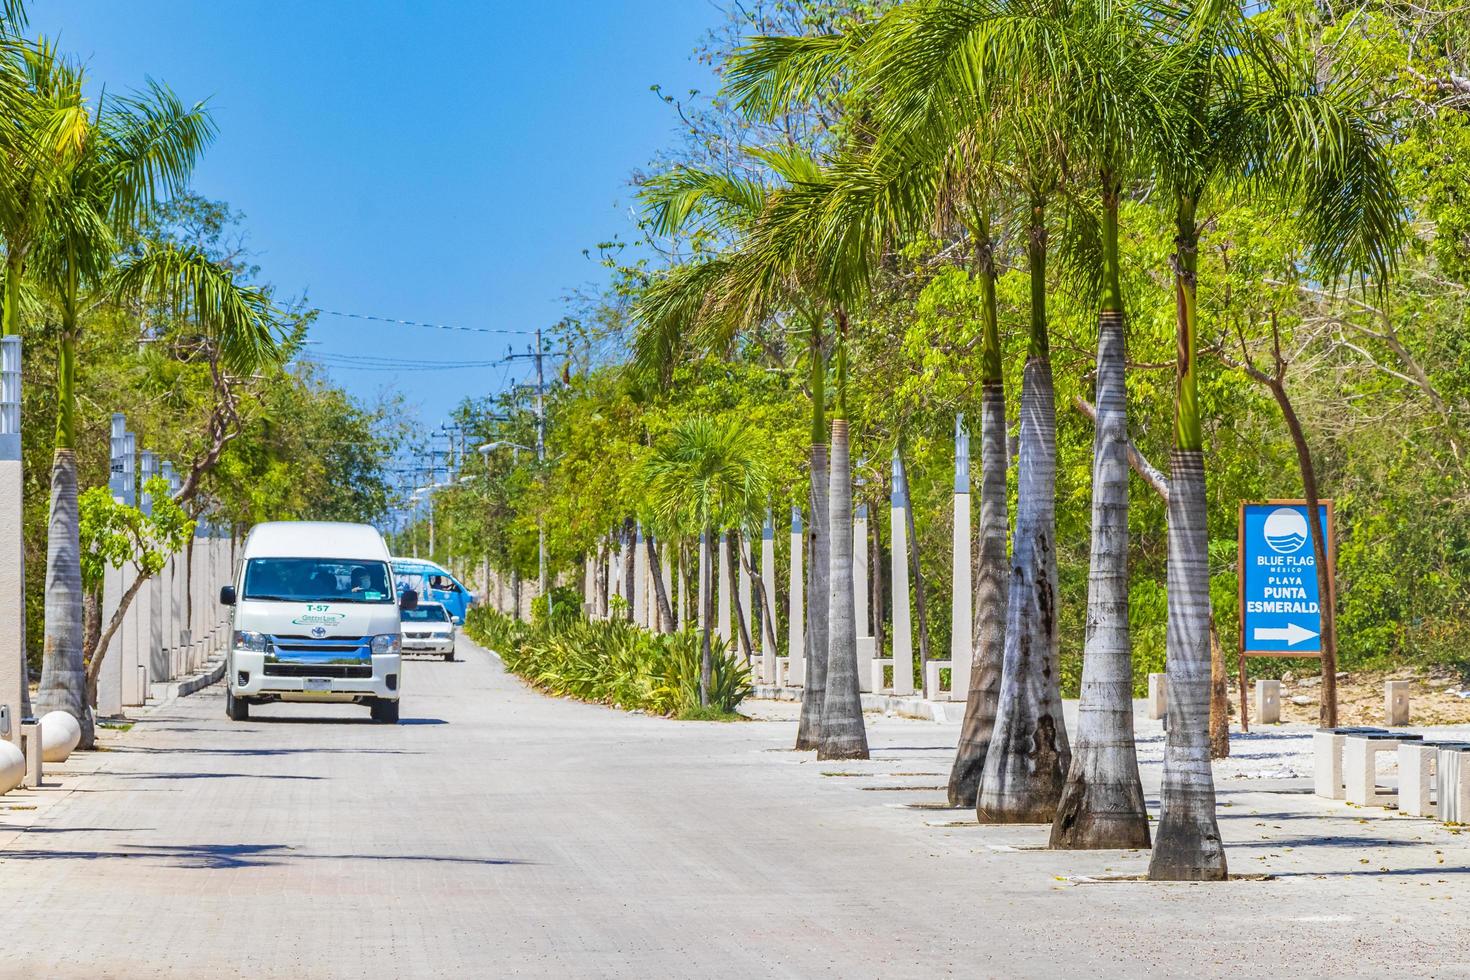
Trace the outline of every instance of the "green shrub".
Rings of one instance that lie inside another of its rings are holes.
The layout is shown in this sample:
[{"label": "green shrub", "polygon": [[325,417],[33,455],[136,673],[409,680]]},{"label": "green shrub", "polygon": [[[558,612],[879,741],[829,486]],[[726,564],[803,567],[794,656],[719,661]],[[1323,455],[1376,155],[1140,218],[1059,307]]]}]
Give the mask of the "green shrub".
[{"label": "green shrub", "polygon": [[[546,693],[630,709],[643,709],[657,714],[683,716],[699,710],[700,638],[692,629],[670,635],[651,634],[623,620],[586,620],[578,609],[565,615],[557,605],[554,623],[526,624],[487,607],[475,607],[470,613],[464,628],[472,638],[496,651],[510,670]],[[753,691],[749,669],[725,643],[713,650],[710,709],[728,714]]]}]

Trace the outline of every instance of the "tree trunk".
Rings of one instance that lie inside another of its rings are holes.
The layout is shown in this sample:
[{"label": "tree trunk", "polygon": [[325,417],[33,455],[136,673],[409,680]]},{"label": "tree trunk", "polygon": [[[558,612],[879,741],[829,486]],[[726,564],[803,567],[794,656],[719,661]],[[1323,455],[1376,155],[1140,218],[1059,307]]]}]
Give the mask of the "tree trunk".
[{"label": "tree trunk", "polygon": [[813,750],[818,748],[825,702],[828,652],[829,578],[828,466],[826,445],[814,444],[811,448],[811,510],[807,600],[806,659],[802,704],[796,746],[796,750]]},{"label": "tree trunk", "polygon": [[1148,818],[1136,755],[1133,726],[1131,650],[1128,619],[1128,534],[1129,480],[1123,315],[1115,310],[1100,315],[1092,491],[1093,497],[1087,623],[1076,748],[1051,834],[1052,848],[1133,848],[1149,846]]},{"label": "tree trunk", "polygon": [[726,572],[729,576],[731,584],[731,603],[734,617],[737,622],[737,635],[747,667],[751,664],[753,656],[753,647],[746,613],[740,600],[740,589],[735,587],[738,577],[737,554],[740,562],[744,560],[743,537],[739,530],[731,530],[726,537],[730,546],[726,548]]},{"label": "tree trunk", "polygon": [[634,603],[636,580],[636,550],[637,534],[635,519],[629,516],[625,521],[623,531],[625,545],[623,559],[623,579],[625,587],[624,595],[627,602],[625,618],[631,623],[634,619]]},{"label": "tree trunk", "polygon": [[[84,661],[90,664],[92,660],[97,659],[98,643],[102,628],[102,604],[101,597],[97,592],[87,591],[83,598],[83,651]],[[95,708],[95,699],[89,701]]]},{"label": "tree trunk", "polygon": [[825,700],[818,746],[818,759],[867,759],[869,755],[863,717],[858,673],[853,558],[853,508],[847,419],[833,419],[831,441],[832,453],[829,492],[830,563],[828,653],[825,682]]},{"label": "tree trunk", "polygon": [[658,610],[659,632],[674,632],[674,619],[672,607],[667,592],[664,587],[661,564],[655,543],[652,535],[645,535],[645,547],[651,577],[654,583],[654,592]]},{"label": "tree trunk", "polygon": [[950,806],[975,808],[994,730],[1002,681],[1009,574],[1007,563],[1008,504],[1007,493],[1007,457],[1004,388],[997,381],[982,388],[980,504],[971,674],[963,722],[948,788]]},{"label": "tree trunk", "polygon": [[1302,479],[1312,539],[1321,613],[1322,633],[1320,637],[1322,698],[1319,714],[1319,726],[1323,728],[1337,727],[1335,594],[1332,578],[1333,570],[1326,552],[1326,539],[1321,517],[1321,509],[1314,464],[1304,430],[1285,389],[1284,381],[1279,378],[1269,386],[1282,411],[1295,447]]},{"label": "tree trunk", "polygon": [[767,602],[767,597],[774,596],[773,590],[768,589],[763,577],[756,571],[746,551],[742,549],[739,553],[742,564],[751,579],[755,592],[755,603],[759,610],[758,630],[763,629],[766,643],[770,644],[773,653],[779,649],[776,645],[773,600]]},{"label": "tree trunk", "polygon": [[1169,599],[1166,739],[1159,825],[1148,874],[1152,880],[1226,880],[1226,860],[1216,821],[1216,804],[1209,750],[1209,609],[1208,535],[1203,452],[1177,449],[1172,455],[1167,583]]},{"label": "tree trunk", "polygon": [[52,476],[45,591],[45,618],[42,675],[35,706],[39,714],[62,709],[77,718],[82,730],[81,748],[91,748],[94,737],[91,713],[87,710],[85,668],[83,657],[83,612],[75,454],[70,448],[58,448],[54,455]]}]

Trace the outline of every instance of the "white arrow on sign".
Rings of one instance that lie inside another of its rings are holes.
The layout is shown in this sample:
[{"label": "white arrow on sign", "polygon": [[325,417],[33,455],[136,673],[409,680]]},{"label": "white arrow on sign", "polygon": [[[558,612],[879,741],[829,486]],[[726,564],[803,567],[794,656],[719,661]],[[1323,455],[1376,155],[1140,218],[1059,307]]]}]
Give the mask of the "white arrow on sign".
[{"label": "white arrow on sign", "polygon": [[1289,623],[1285,628],[1254,627],[1254,638],[1259,641],[1284,640],[1290,647],[1319,636],[1319,633],[1294,623]]}]

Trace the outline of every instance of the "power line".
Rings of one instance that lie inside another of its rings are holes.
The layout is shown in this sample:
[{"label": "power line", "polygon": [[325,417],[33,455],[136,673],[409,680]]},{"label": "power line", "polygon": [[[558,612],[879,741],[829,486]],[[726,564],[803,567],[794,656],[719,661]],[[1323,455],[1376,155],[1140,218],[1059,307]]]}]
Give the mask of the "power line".
[{"label": "power line", "polygon": [[449,331],[507,335],[526,335],[532,331],[504,328],[491,328],[422,322],[375,315],[320,309],[316,309],[317,313],[330,316],[421,327]]}]

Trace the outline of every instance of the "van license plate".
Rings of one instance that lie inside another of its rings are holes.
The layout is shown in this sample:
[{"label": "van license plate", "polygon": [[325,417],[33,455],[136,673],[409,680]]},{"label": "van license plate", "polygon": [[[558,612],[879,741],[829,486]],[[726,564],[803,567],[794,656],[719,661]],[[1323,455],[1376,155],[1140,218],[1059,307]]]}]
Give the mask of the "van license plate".
[{"label": "van license plate", "polygon": [[315,692],[326,692],[330,690],[331,684],[330,679],[326,678],[305,678],[303,684],[304,691]]}]

